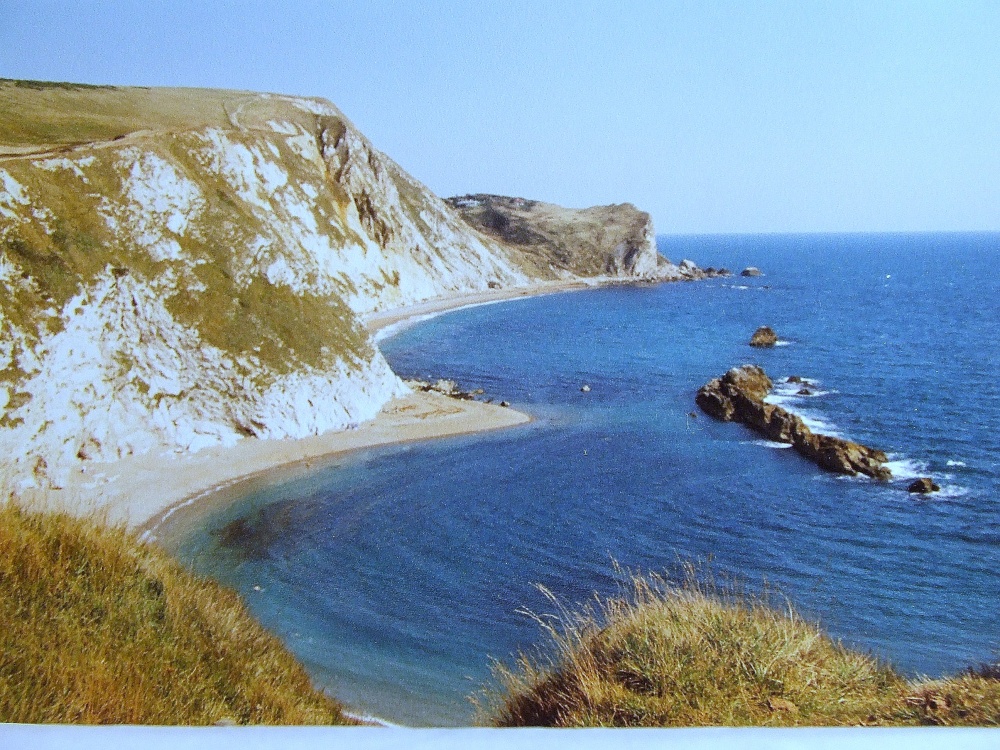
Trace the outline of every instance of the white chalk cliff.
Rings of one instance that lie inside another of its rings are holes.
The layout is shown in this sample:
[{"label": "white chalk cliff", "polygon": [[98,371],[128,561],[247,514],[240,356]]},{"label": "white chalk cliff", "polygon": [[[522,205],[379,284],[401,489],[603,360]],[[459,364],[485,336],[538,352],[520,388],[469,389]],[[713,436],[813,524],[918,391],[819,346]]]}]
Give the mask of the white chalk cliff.
[{"label": "white chalk cliff", "polygon": [[[528,285],[540,280],[588,275],[533,246],[532,254],[470,226],[460,214],[373,147],[333,105],[321,100],[235,92],[29,86],[0,82],[0,118],[8,119],[0,150],[0,498],[30,490],[58,488],[90,461],[105,462],[148,451],[183,452],[244,439],[300,437],[338,429],[372,418],[388,400],[406,391],[362,327],[362,315],[455,293]],[[645,246],[630,248],[627,263],[595,265],[602,273],[628,277],[654,276],[659,262],[648,217],[643,213]]]}]

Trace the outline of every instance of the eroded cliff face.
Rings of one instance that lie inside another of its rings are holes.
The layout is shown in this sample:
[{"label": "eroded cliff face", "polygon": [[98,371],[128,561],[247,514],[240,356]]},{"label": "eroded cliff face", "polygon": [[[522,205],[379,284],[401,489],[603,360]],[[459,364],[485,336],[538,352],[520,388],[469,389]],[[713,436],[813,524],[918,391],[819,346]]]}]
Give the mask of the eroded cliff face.
[{"label": "eroded cliff face", "polygon": [[[0,496],[58,487],[90,461],[105,462],[148,451],[183,452],[246,438],[303,437],[371,419],[389,399],[406,392],[361,325],[361,315],[453,293],[521,286],[540,280],[613,274],[642,278],[656,271],[657,263],[649,217],[636,211],[596,209],[579,232],[629,225],[606,253],[604,246],[617,229],[583,247],[553,243],[541,248],[480,232],[368,142],[334,106],[322,100],[222,91],[30,86],[0,81],[0,247]],[[560,229],[537,223],[550,236]]]},{"label": "eroded cliff face", "polygon": [[572,209],[537,201],[496,195],[476,194],[447,199],[449,204],[458,210],[469,225],[502,242],[518,249],[537,270],[566,276],[617,277],[652,280],[657,277],[659,256],[656,249],[654,228],[650,215],[628,204]]}]

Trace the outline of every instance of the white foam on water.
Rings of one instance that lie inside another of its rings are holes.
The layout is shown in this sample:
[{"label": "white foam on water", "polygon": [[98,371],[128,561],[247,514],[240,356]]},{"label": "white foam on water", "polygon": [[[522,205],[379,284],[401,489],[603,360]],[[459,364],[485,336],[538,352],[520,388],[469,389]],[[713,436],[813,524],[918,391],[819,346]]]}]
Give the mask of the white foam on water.
[{"label": "white foam on water", "polygon": [[154,542],[158,540],[157,533],[158,529],[165,524],[168,519],[178,511],[194,504],[200,500],[208,496],[221,491],[239,482],[243,478],[235,478],[214,485],[209,488],[202,491],[167,509],[157,521],[153,527],[143,532],[140,536],[140,540],[144,542]]},{"label": "white foam on water", "polygon": [[794,402],[805,397],[787,396],[772,393],[764,399],[765,402],[780,406],[799,417],[808,428],[815,433],[826,435],[832,437],[843,437],[833,423],[827,421],[822,417],[809,411],[796,408]]},{"label": "white foam on water", "polygon": [[889,460],[885,465],[892,473],[893,478],[903,480],[912,480],[929,476],[929,470],[926,463],[907,458],[896,454],[889,454]]},{"label": "white foam on water", "polygon": [[780,347],[787,346],[791,345],[792,342],[785,340],[780,340],[780,339],[776,341],[774,345]]},{"label": "white foam on water", "polygon": [[407,317],[383,327],[375,332],[372,336],[373,342],[378,343],[394,336],[406,329],[425,321],[450,313],[473,308],[491,306],[531,298],[527,296],[512,297],[478,301],[452,307],[444,308],[430,312]]},{"label": "white foam on water", "polygon": [[947,460],[947,466],[952,467],[965,467],[968,465],[964,461],[956,460]]},{"label": "white foam on water", "polygon": [[959,485],[948,484],[941,485],[941,489],[937,492],[931,494],[928,498],[947,499],[956,499],[967,495],[971,492],[970,488]]},{"label": "white foam on water", "polygon": [[773,391],[784,393],[794,393],[805,387],[812,389],[823,382],[818,379],[809,377],[799,376],[802,382],[788,382],[787,378],[780,381],[775,381],[773,385]]},{"label": "white foam on water", "polygon": [[843,438],[836,426],[832,423],[814,414],[802,411],[794,412],[798,415],[810,430],[816,433],[833,437]]},{"label": "white foam on water", "polygon": [[774,441],[760,439],[760,440],[747,441],[747,444],[755,445],[775,449],[787,449],[793,447],[792,444]]},{"label": "white foam on water", "polygon": [[[788,401],[799,399],[815,398],[825,396],[837,392],[830,390],[823,390],[816,388],[820,381],[816,380],[806,379],[803,383],[795,383],[781,382],[775,384],[772,389],[772,398],[776,397]],[[799,394],[802,389],[807,389],[811,392],[808,394]]]},{"label": "white foam on water", "polygon": [[374,343],[379,343],[396,335],[407,329],[431,318],[436,317],[437,313],[429,313],[424,315],[418,315],[395,322],[378,330],[373,334],[372,339]]},{"label": "white foam on water", "polygon": [[831,479],[837,481],[863,483],[868,483],[872,481],[868,476],[861,474],[851,475],[825,471],[821,471],[814,477],[814,481],[827,479]]}]

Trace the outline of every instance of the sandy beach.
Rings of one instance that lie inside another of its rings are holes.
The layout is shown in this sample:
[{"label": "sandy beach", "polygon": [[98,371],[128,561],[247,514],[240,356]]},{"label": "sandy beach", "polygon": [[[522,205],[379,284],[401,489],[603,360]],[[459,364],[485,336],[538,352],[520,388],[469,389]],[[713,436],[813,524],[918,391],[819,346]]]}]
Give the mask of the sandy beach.
[{"label": "sandy beach", "polygon": [[[24,496],[23,500],[32,507],[90,515],[114,523],[121,523],[154,539],[158,528],[169,517],[174,524],[180,515],[195,516],[199,506],[235,499],[253,483],[280,481],[312,471],[350,452],[381,446],[515,427],[532,421],[530,416],[514,409],[479,402],[460,400],[432,392],[416,392],[388,403],[376,418],[352,429],[292,440],[243,439],[234,446],[208,448],[194,453],[154,452],[105,464],[94,463],[60,490]],[[465,307],[592,287],[595,282],[549,282],[526,287],[450,296],[407,307],[369,315],[364,324],[378,339],[435,315]]]},{"label": "sandy beach", "polygon": [[105,464],[95,463],[61,490],[25,496],[25,502],[35,508],[91,515],[113,523],[122,523],[141,532],[152,531],[179,508],[187,507],[256,477],[280,470],[284,479],[312,470],[325,462],[349,452],[374,447],[512,427],[532,420],[522,412],[489,404],[460,400],[431,392],[416,392],[389,402],[376,418],[349,430],[331,432],[294,440],[273,440],[243,439],[234,446],[207,448],[192,454],[151,453]]},{"label": "sandy beach", "polygon": [[369,315],[365,320],[365,325],[378,341],[405,326],[412,325],[442,313],[464,308],[556,293],[587,289],[607,283],[606,279],[597,279],[543,282],[527,287],[488,290],[434,299],[415,305],[378,312]]}]

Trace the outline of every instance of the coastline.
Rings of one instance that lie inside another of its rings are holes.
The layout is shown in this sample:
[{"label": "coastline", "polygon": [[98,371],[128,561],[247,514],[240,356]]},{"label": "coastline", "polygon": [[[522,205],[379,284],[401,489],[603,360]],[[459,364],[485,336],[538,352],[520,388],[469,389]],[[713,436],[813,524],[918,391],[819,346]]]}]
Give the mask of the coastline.
[{"label": "coastline", "polygon": [[[190,454],[156,452],[89,466],[87,472],[74,477],[60,491],[26,494],[21,502],[34,509],[87,515],[112,524],[123,524],[149,540],[156,539],[158,527],[178,513],[197,515],[201,507],[234,501],[253,483],[279,482],[312,471],[352,452],[376,447],[511,428],[533,421],[530,415],[505,406],[456,399],[432,392],[415,392],[387,403],[375,418],[354,428],[291,440],[243,439],[234,445],[210,447]],[[376,342],[408,326],[457,309],[601,286],[604,279],[536,283],[531,286],[452,295],[405,307],[369,314],[363,321]]]},{"label": "coastline", "polygon": [[375,418],[354,428],[291,440],[245,439],[230,447],[210,447],[192,454],[152,453],[91,466],[86,474],[78,475],[60,491],[28,494],[21,501],[32,509],[86,515],[111,524],[123,524],[151,539],[160,524],[180,509],[207,502],[216,495],[237,498],[239,488],[250,481],[281,475],[282,479],[302,474],[350,452],[389,445],[509,428],[531,422],[531,416],[517,410],[473,401],[463,401],[435,393],[416,392],[389,402]]},{"label": "coastline", "polygon": [[446,297],[437,298],[409,306],[371,313],[363,318],[366,327],[377,342],[405,328],[441,314],[467,308],[564,292],[590,289],[609,284],[613,280],[600,277],[594,279],[542,282],[525,287],[516,287],[459,294]]}]

